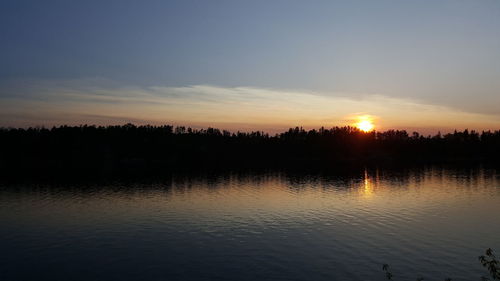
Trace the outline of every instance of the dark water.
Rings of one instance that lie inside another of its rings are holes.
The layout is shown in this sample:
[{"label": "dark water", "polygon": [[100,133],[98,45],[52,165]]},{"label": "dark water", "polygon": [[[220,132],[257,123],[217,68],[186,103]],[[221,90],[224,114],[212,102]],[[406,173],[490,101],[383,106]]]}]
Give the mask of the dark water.
[{"label": "dark water", "polygon": [[389,263],[397,280],[413,280],[420,276],[442,281],[447,275],[455,280],[477,280],[485,272],[476,258],[489,246],[500,254],[500,174],[494,170],[481,169],[449,170],[430,168],[397,172],[371,170],[358,172],[348,176],[330,175],[297,175],[274,173],[244,176],[234,174],[205,177],[176,177],[148,184],[64,185],[4,185],[0,187],[0,280],[384,280],[380,264]]}]

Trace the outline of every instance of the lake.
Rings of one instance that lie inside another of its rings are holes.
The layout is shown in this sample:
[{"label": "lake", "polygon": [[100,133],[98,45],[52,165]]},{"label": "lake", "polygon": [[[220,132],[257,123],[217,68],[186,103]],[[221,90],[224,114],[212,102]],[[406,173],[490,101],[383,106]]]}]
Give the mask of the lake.
[{"label": "lake", "polygon": [[0,189],[0,280],[298,280],[385,280],[381,264],[389,263],[396,280],[414,280],[420,276],[430,279],[476,280],[487,273],[476,259],[490,246],[500,256],[500,174],[498,170],[482,168],[450,169],[427,167],[416,169],[387,170],[371,169],[343,172],[309,174],[284,172],[207,174],[201,175],[174,175],[158,180],[130,182],[34,184],[1,184]]}]

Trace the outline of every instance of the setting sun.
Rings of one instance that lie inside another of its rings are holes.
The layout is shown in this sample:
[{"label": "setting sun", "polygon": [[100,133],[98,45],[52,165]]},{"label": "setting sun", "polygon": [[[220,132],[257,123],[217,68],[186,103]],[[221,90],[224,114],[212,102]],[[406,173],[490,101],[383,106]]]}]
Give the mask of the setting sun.
[{"label": "setting sun", "polygon": [[359,129],[364,132],[368,132],[373,130],[374,129],[374,125],[373,122],[369,116],[363,116],[359,117],[359,122],[354,125]]}]

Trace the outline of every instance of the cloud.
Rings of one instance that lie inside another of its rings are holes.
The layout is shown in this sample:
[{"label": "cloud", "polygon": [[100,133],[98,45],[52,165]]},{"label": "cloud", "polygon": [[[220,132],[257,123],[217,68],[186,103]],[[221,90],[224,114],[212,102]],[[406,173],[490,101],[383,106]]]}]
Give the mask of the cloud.
[{"label": "cloud", "polygon": [[29,81],[0,88],[1,126],[22,126],[74,124],[92,123],[104,125],[131,122],[141,124],[180,124],[192,126],[214,126],[232,130],[243,129],[278,131],[293,126],[303,126],[307,128],[352,125],[353,116],[369,114],[375,117],[377,129],[400,128],[410,128],[421,131],[471,128],[480,129],[496,129],[500,127],[500,116],[471,113],[437,105],[423,104],[413,100],[393,98],[380,95],[356,95],[364,98],[349,98],[343,93],[332,93],[249,87],[223,87],[211,85],[194,85],[182,87],[172,87],[152,86],[148,87],[124,86],[112,81],[101,79],[89,79],[85,80]]}]

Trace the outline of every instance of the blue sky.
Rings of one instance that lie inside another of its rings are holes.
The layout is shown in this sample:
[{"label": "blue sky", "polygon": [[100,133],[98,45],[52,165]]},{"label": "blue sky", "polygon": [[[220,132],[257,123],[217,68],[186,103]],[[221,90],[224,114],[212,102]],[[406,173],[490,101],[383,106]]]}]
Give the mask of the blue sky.
[{"label": "blue sky", "polygon": [[[218,89],[233,98],[232,107],[251,112],[242,122],[251,128],[259,128],[263,123],[252,124],[252,119],[272,119],[271,115],[261,109],[279,99],[278,111],[293,107],[283,96],[299,92],[305,97],[300,99],[305,105],[315,109],[316,96],[331,98],[331,114],[323,107],[321,117],[311,113],[311,120],[292,116],[279,124],[283,127],[297,125],[340,125],[350,118],[334,105],[337,99],[350,99],[358,103],[349,111],[353,114],[372,114],[385,121],[385,127],[446,128],[463,127],[460,118],[426,125],[419,121],[426,118],[421,111],[410,112],[406,125],[391,121],[396,112],[391,108],[371,111],[369,105],[376,98],[438,108],[451,114],[478,115],[478,121],[467,126],[500,128],[500,43],[500,1],[425,0],[421,1],[121,1],[43,1],[1,0],[0,5],[0,65],[0,99],[4,113],[0,115],[0,126],[52,125],[66,123],[117,123],[128,119],[148,123],[174,122],[198,125],[221,125],[216,116],[206,115],[202,123],[196,121],[196,114],[207,111],[207,105],[195,105],[200,96],[197,87],[210,86],[211,90],[202,94],[216,105],[229,97],[216,95]],[[68,92],[78,92],[79,96],[109,95],[114,97],[122,95],[141,97],[159,87],[175,92],[162,92],[161,101],[167,104],[153,120],[138,112],[152,110],[141,103],[128,102],[124,105],[114,99],[104,101],[94,99],[76,100],[68,97]],[[232,95],[242,89],[259,89],[269,97],[254,98],[251,109],[245,99],[236,101]],[[175,107],[165,100],[175,95],[178,100]],[[119,115],[105,115],[118,107],[122,108]],[[71,108],[72,118],[65,117],[64,108]],[[180,94],[173,89],[197,89]],[[97,119],[86,118],[90,114],[101,116]],[[267,127],[277,125],[268,121]],[[95,112],[96,105],[103,112]],[[308,104],[307,96],[313,96]]]}]

